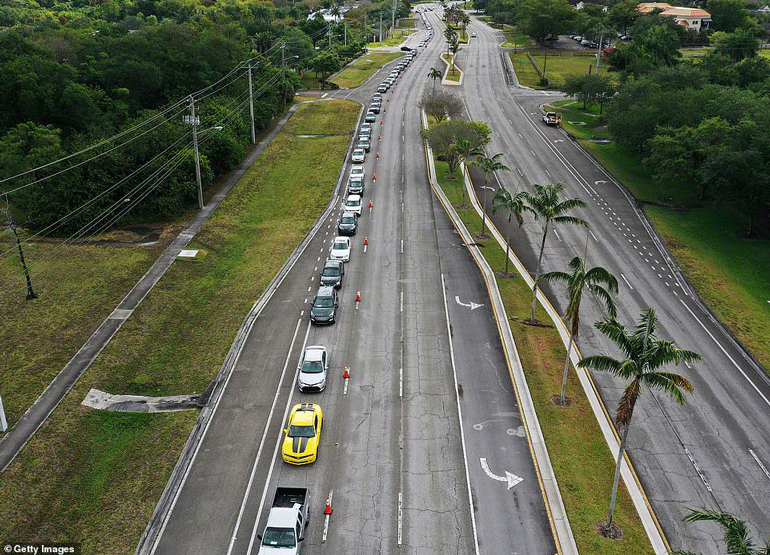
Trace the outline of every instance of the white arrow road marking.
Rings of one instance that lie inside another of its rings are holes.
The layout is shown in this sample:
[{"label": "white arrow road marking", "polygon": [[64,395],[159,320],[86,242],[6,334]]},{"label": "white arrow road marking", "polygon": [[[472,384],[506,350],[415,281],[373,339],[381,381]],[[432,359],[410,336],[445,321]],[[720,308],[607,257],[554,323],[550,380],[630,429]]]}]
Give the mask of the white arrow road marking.
[{"label": "white arrow road marking", "polygon": [[469,304],[464,303],[460,301],[459,296],[456,296],[455,299],[457,304],[458,304],[462,306],[471,308],[471,310],[475,310],[475,309],[480,307],[484,305],[482,304],[478,304],[471,301]]},{"label": "white arrow road marking", "polygon": [[508,484],[507,489],[510,489],[514,486],[523,481],[523,478],[517,476],[505,470],[505,477],[498,476],[492,473],[489,468],[486,458],[480,458],[480,461],[482,468],[489,477],[495,480],[509,483]]},{"label": "white arrow road marking", "polygon": [[608,182],[603,180],[602,180],[599,180],[595,181],[595,183],[596,185],[605,184]]}]

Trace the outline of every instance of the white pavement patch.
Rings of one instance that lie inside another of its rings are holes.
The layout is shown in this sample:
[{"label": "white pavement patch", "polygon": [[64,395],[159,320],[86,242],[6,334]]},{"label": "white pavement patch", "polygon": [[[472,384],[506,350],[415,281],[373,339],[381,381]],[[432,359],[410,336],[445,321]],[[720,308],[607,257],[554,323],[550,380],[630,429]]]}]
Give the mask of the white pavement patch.
[{"label": "white pavement patch", "polygon": [[178,256],[181,257],[193,258],[197,256],[198,252],[197,248],[193,250],[191,249],[184,249],[182,250],[181,250]]},{"label": "white pavement patch", "polygon": [[94,409],[129,412],[148,412],[152,413],[188,410],[200,408],[198,402],[200,398],[200,394],[159,397],[152,397],[132,395],[114,395],[92,388],[81,404]]}]

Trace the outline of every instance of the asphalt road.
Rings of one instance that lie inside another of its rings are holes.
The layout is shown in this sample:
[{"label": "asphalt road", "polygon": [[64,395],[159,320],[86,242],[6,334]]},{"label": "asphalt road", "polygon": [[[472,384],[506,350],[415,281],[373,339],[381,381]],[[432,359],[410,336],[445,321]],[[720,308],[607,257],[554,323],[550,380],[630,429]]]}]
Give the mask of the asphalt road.
[{"label": "asphalt road", "polygon": [[[554,98],[552,94],[506,85],[499,53],[502,35],[476,20],[468,29],[476,31],[479,37],[461,52],[459,65],[465,72],[464,99],[471,119],[488,122],[494,130],[489,153],[504,152],[503,162],[513,170],[499,173],[500,182],[512,191],[530,190],[533,183],[567,182],[566,196],[582,198],[588,206],[574,213],[590,222],[590,233],[583,228],[560,226],[549,233],[543,260],[543,271],[565,270],[570,259],[587,252],[587,266],[602,265],[617,277],[621,287],[618,303],[618,320],[630,328],[645,308],[653,305],[659,318],[658,337],[674,340],[679,347],[694,350],[703,356],[703,362],[675,369],[693,383],[695,391],[687,407],[680,407],[660,393],[645,391],[634,412],[629,438],[631,459],[672,546],[714,555],[721,552],[721,529],[714,524],[680,522],[689,509],[701,507],[728,512],[748,521],[755,538],[765,538],[770,525],[770,389],[766,373],[755,365],[713,319],[694,296],[646,219],[628,195],[561,131],[541,124],[539,105]],[[612,344],[591,325],[606,316],[596,302],[584,299],[578,345],[583,355],[600,353],[621,356]],[[540,223],[527,216],[523,229],[512,233],[516,254],[533,273],[542,232]],[[593,374],[604,402],[612,414],[626,384],[608,375]],[[546,288],[549,297],[563,314],[565,295],[560,288]],[[499,229],[505,230],[504,214],[493,217]],[[607,477],[608,500],[611,477]]]},{"label": "asphalt road", "polygon": [[[305,544],[308,553],[450,553],[454,554],[555,553],[554,542],[501,346],[480,273],[431,192],[427,178],[417,104],[423,88],[433,84],[427,77],[430,66],[439,66],[440,30],[434,26],[435,36],[392,88],[375,127],[372,151],[367,158],[365,206],[372,200],[373,210],[362,215],[340,296],[338,323],[324,328],[309,324],[309,303],[319,282],[317,277],[336,232],[337,210],[327,217],[257,318],[152,553],[257,553],[257,535],[266,520],[266,510],[276,485],[305,485],[311,489],[310,522]],[[292,405],[303,400],[321,404],[325,415],[318,462],[304,467],[285,465],[280,457],[281,430]],[[330,383],[322,394],[299,394],[294,386],[296,367],[304,345],[325,344],[331,355]],[[366,103],[388,67],[359,89],[332,94]],[[333,511],[326,529],[323,512],[326,496],[333,491]],[[348,364],[351,376],[346,389],[342,374]],[[516,476],[515,486],[506,481],[506,471]]]}]

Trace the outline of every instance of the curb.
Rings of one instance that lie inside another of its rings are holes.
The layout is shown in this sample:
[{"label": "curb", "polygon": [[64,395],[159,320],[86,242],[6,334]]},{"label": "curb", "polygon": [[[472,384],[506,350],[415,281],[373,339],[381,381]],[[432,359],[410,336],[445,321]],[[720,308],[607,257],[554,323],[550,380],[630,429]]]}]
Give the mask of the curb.
[{"label": "curb", "polygon": [[[669,555],[671,548],[626,452],[624,456],[625,465],[621,465],[621,475],[653,549],[656,555]],[[578,346],[574,344],[570,358],[582,387],[614,459],[616,458],[620,445],[620,439],[610,416],[589,373],[577,365],[582,358]],[[553,322],[561,338],[566,350],[569,339],[569,332],[565,323],[547,298],[538,290],[537,298]],[[534,281],[512,249],[509,249],[509,258],[521,276],[530,288],[534,287]],[[478,215],[481,216],[482,210],[473,187],[467,185],[471,181],[464,164],[461,164],[465,185],[469,192],[469,197]],[[490,218],[486,218],[489,230],[501,248],[505,249],[505,240]]]},{"label": "curb", "polygon": [[[441,189],[436,183],[432,152],[429,145],[425,143],[426,155],[428,162],[429,181],[434,192],[446,211],[483,274],[492,303],[502,343],[505,351],[512,382],[515,389],[536,470],[543,494],[558,553],[562,555],[577,555],[578,551],[561,496],[526,380],[493,271],[474,242],[472,237]],[[422,112],[423,126],[427,125],[426,114]],[[475,195],[471,195],[476,204]],[[465,169],[463,165],[462,170],[465,176]]]}]

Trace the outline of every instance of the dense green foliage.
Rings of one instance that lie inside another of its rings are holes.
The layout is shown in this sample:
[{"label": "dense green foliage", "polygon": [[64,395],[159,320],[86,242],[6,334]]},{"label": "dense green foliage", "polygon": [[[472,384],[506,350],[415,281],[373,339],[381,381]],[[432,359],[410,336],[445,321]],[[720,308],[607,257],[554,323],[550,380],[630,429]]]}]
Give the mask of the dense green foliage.
[{"label": "dense green foliage", "polygon": [[[331,23],[305,3],[231,0],[213,3],[196,0],[111,0],[95,3],[78,0],[58,3],[34,0],[27,2],[8,1],[0,9],[0,25],[8,27],[0,36],[0,136],[0,192],[6,192],[16,218],[30,228],[58,234],[89,233],[107,227],[128,212],[133,220],[157,220],[174,216],[197,201],[190,94],[194,99],[203,186],[238,165],[250,148],[251,134],[247,74],[251,66],[254,95],[253,111],[256,131],[264,130],[291,100],[305,70],[315,71],[321,80],[361,53],[381,12],[390,23],[389,1],[347,11],[343,23],[340,7],[325,0],[320,5],[338,19]],[[400,2],[398,17],[409,14],[409,3]]]}]

